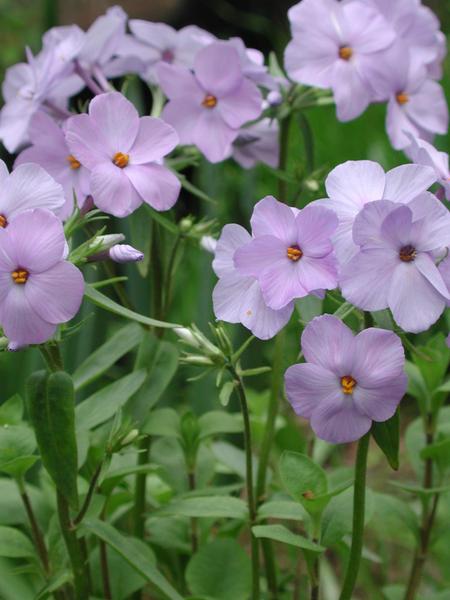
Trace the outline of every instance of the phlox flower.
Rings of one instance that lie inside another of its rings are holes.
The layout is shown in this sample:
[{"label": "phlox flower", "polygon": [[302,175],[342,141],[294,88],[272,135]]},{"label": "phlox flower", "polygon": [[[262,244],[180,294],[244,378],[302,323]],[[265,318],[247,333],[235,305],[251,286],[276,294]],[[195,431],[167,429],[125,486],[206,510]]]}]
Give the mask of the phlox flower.
[{"label": "phlox flower", "polygon": [[171,126],[159,119],[146,116],[140,118],[133,104],[117,91],[96,96],[89,104],[89,113],[71,117],[66,123],[66,140],[71,153],[85,167],[90,171],[90,191],[96,206],[105,212],[120,217],[128,216],[145,201],[158,211],[170,209],[176,202],[180,189],[180,183],[176,176],[161,163],[163,158],[174,149],[178,142],[178,136]]},{"label": "phlox flower", "polygon": [[63,186],[66,203],[59,213],[60,218],[64,220],[72,214],[74,206],[74,193],[80,207],[89,193],[89,172],[81,164],[76,157],[71,154],[66,142],[63,130],[50,116],[40,111],[34,115],[30,124],[29,135],[32,145],[20,153],[15,162],[16,167],[24,163],[34,163],[40,165],[59,183]]},{"label": "phlox flower", "polygon": [[120,53],[138,57],[143,61],[144,69],[141,76],[146,80],[155,83],[157,82],[157,66],[161,63],[165,63],[192,68],[195,56],[198,51],[216,40],[212,34],[196,26],[187,26],[177,30],[164,23],[156,23],[138,19],[131,19],[128,24],[132,35],[127,35],[121,44]]},{"label": "phlox flower", "polygon": [[337,218],[333,211],[317,206],[308,206],[300,211],[294,211],[289,207],[272,197],[268,196],[256,204],[251,220],[253,239],[238,249],[234,256],[234,262],[238,272],[242,275],[255,277],[260,285],[264,300],[269,307],[275,310],[279,310],[290,304],[294,299],[303,297],[317,290],[334,289],[337,285],[337,262],[334,254],[331,238],[338,224]]},{"label": "phlox flower", "polygon": [[447,199],[450,200],[450,180],[449,157],[447,153],[439,151],[431,144],[424,140],[410,136],[411,145],[405,151],[415,163],[428,166],[434,169],[437,181],[441,185]]},{"label": "phlox flower", "polygon": [[0,230],[0,322],[13,347],[43,343],[53,336],[58,324],[66,322],[73,318],[79,309],[84,291],[84,283],[82,274],[74,265],[63,258],[66,244],[61,221],[49,211],[42,209],[36,209],[19,214],[6,229]]},{"label": "phlox flower", "polygon": [[218,162],[225,159],[231,152],[231,145],[238,136],[240,128],[246,123],[257,118],[261,114],[262,98],[256,85],[244,77],[237,50],[225,42],[218,42],[205,47],[197,53],[194,64],[194,72],[182,67],[168,64],[159,64],[158,76],[161,87],[169,99],[162,113],[162,118],[176,129],[180,137],[180,144],[195,144],[210,162]]},{"label": "phlox flower", "polygon": [[344,264],[358,252],[358,246],[353,242],[352,231],[355,218],[367,202],[385,199],[400,203],[408,203],[430,187],[436,180],[436,175],[430,167],[417,165],[402,165],[391,170],[386,173],[378,163],[361,159],[360,161],[348,161],[334,168],[329,174],[325,182],[325,187],[329,198],[312,203],[331,208],[337,215],[339,219],[339,224],[333,239],[336,254],[340,264]]},{"label": "phlox flower", "polygon": [[330,443],[345,443],[357,440],[368,432],[373,421],[382,422],[392,417],[407,388],[407,377],[404,371],[405,360],[404,351],[399,337],[391,331],[375,328],[365,329],[356,335],[339,319],[330,315],[323,315],[313,319],[306,327],[301,338],[301,347],[306,363],[292,365],[285,373],[285,387],[288,400],[297,414],[309,420],[312,428],[318,437]]},{"label": "phlox flower", "polygon": [[422,64],[409,58],[408,54],[400,43],[396,43],[388,52],[389,58],[387,67],[379,64],[372,74],[372,84],[379,98],[388,101],[386,121],[386,129],[392,145],[396,149],[405,149],[410,143],[409,135],[431,141],[435,134],[446,134],[448,127],[448,109],[443,89],[437,82],[429,78],[426,70]]},{"label": "phlox flower", "polygon": [[291,79],[300,83],[326,89],[332,88],[339,120],[346,121],[356,118],[365,110],[373,98],[371,83],[371,72],[374,66],[384,61],[383,52],[394,42],[395,33],[379,11],[367,3],[355,1],[341,2],[334,0],[304,0],[291,8],[288,13],[293,37],[285,51],[285,67]]},{"label": "phlox flower", "polygon": [[406,331],[415,333],[426,330],[440,317],[450,296],[448,289],[435,263],[435,259],[443,256],[450,243],[450,214],[445,206],[430,193],[425,192],[405,206],[385,200],[368,203],[354,220],[353,239],[360,248],[357,254],[342,268],[340,282],[342,293],[345,299],[363,310],[374,311],[390,308],[396,323]]},{"label": "phlox flower", "polygon": [[240,274],[234,263],[234,257],[237,250],[250,242],[252,238],[244,228],[236,224],[229,224],[224,227],[221,235],[214,249],[215,255],[213,266],[215,273],[220,278],[213,291],[213,299],[214,313],[218,319],[232,323],[241,323],[246,327],[257,337],[264,340],[269,339],[287,324],[293,311],[294,306],[292,302],[279,310],[274,310],[268,307],[263,297],[258,280],[254,277]]},{"label": "phlox flower", "polygon": [[38,208],[46,209],[59,215],[65,203],[64,192],[61,186],[39,165],[30,163],[18,165],[10,174],[4,162],[0,160],[0,230],[6,228],[22,213],[31,209]]},{"label": "phlox flower", "polygon": [[246,127],[242,128],[237,138],[233,143],[233,157],[236,162],[245,169],[253,168],[257,163],[261,162],[273,167],[277,167],[279,160],[279,134],[277,121],[266,118]]}]

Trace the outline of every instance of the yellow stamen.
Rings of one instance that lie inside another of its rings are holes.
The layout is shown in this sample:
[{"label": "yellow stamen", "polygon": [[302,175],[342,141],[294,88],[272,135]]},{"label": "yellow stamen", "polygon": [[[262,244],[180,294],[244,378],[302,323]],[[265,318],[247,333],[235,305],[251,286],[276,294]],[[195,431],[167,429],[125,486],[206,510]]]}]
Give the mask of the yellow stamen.
[{"label": "yellow stamen", "polygon": [[339,57],[344,60],[348,61],[353,55],[353,51],[351,47],[347,46],[342,46],[339,50]]},{"label": "yellow stamen", "polygon": [[129,161],[129,155],[121,152],[117,152],[114,156],[112,161],[116,166],[120,168],[124,168],[128,165]]},{"label": "yellow stamen", "polygon": [[67,156],[67,160],[71,169],[76,170],[80,168],[81,167],[81,163],[72,155],[68,155],[70,156]]},{"label": "yellow stamen", "polygon": [[213,108],[217,105],[218,100],[217,99],[214,95],[208,94],[208,96],[207,94],[202,102],[202,105],[206,108],[212,109]]},{"label": "yellow stamen", "polygon": [[415,258],[417,253],[415,248],[414,247],[410,245],[406,245],[400,249],[399,256],[400,260],[404,262],[410,262],[414,261]]},{"label": "yellow stamen", "polygon": [[19,268],[18,269],[12,272],[11,275],[14,282],[14,283],[19,284],[24,284],[28,281],[29,273],[25,269]]},{"label": "yellow stamen", "polygon": [[302,258],[303,254],[302,250],[298,247],[296,246],[292,246],[287,249],[287,257],[291,260],[295,262]]},{"label": "yellow stamen", "polygon": [[0,215],[0,227],[5,229],[8,224],[6,217],[4,215]]},{"label": "yellow stamen", "polygon": [[341,387],[344,394],[352,394],[355,387],[357,383],[355,379],[351,376],[348,375],[341,378]]},{"label": "yellow stamen", "polygon": [[396,94],[396,99],[398,103],[398,104],[402,105],[406,104],[409,100],[409,96],[407,93],[403,92]]}]

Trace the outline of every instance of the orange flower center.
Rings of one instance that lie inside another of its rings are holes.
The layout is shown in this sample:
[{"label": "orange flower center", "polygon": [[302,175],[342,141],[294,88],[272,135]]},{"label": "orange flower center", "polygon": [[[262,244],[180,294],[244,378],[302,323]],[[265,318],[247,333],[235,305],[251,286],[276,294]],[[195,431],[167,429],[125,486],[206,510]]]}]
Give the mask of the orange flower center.
[{"label": "orange flower center", "polygon": [[413,246],[409,245],[406,245],[400,249],[399,255],[400,259],[404,262],[413,262],[416,256],[416,250]]},{"label": "orange flower center", "polygon": [[116,166],[120,168],[124,168],[128,165],[129,161],[129,155],[121,152],[117,152],[114,156],[112,161]]},{"label": "orange flower center", "polygon": [[202,105],[206,108],[212,109],[216,106],[218,102],[217,98],[213,95],[209,94],[207,94],[202,102]]},{"label": "orange flower center", "polygon": [[302,258],[303,254],[302,250],[297,246],[292,246],[287,248],[287,257],[291,260],[295,262]]},{"label": "orange flower center", "polygon": [[398,103],[398,104],[402,105],[406,104],[409,100],[409,96],[407,93],[403,92],[396,94],[396,99]]},{"label": "orange flower center", "polygon": [[347,375],[348,376],[343,376],[341,379],[341,387],[344,394],[352,394],[355,387],[357,383],[355,379],[351,376]]},{"label": "orange flower center", "polygon": [[5,229],[8,224],[6,217],[4,215],[0,215],[0,227]]},{"label": "orange flower center", "polygon": [[76,170],[80,168],[81,167],[81,163],[72,155],[68,155],[70,156],[67,156],[67,160],[71,169]]},{"label": "orange flower center", "polygon": [[28,281],[29,273],[25,269],[19,268],[18,269],[12,272],[11,275],[12,278],[15,284],[24,284]]},{"label": "orange flower center", "polygon": [[353,55],[353,51],[351,47],[347,46],[342,46],[339,50],[339,57],[344,60],[348,61]]}]

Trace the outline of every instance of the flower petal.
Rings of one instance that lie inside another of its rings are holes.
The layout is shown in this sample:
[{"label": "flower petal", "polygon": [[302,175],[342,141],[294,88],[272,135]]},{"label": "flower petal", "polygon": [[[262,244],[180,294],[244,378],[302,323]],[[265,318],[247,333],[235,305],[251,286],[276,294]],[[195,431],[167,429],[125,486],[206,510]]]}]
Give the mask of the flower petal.
[{"label": "flower petal", "polygon": [[171,152],[178,144],[179,138],[175,130],[169,125],[160,119],[151,117],[142,117],[139,121],[139,128],[137,136],[130,150],[130,164],[141,164],[159,160]]},{"label": "flower petal", "polygon": [[301,338],[301,347],[304,355],[307,361],[319,365],[340,377],[351,374],[354,357],[354,337],[352,332],[341,320],[331,315],[323,315],[313,319],[307,326],[304,331]]},{"label": "flower petal", "polygon": [[336,215],[333,211],[321,206],[306,206],[296,217],[295,222],[297,229],[297,238],[298,244],[305,256],[312,257],[323,257],[331,252],[333,249],[330,239],[338,225],[338,219]]},{"label": "flower petal", "polygon": [[93,197],[95,205],[104,212],[119,217],[124,217],[132,212],[131,202],[132,194],[132,186],[128,178],[125,174],[125,170],[115,166],[112,162],[107,162],[97,166],[91,173],[90,182],[91,193]]},{"label": "flower petal", "polygon": [[93,120],[107,144],[106,149],[111,157],[118,152],[127,153],[132,146],[138,133],[139,127],[139,115],[134,105],[119,92],[110,92],[95,96],[89,106],[89,117]]},{"label": "flower petal", "polygon": [[407,389],[408,379],[405,373],[402,372],[386,383],[384,387],[368,388],[357,385],[354,390],[353,395],[355,405],[373,421],[383,422],[391,418],[394,414]]},{"label": "flower petal", "polygon": [[200,150],[210,162],[214,163],[222,161],[231,155],[233,141],[237,138],[239,131],[228,126],[222,118],[219,112],[215,109],[203,108],[201,114],[196,123],[190,123],[193,128],[193,142]]},{"label": "flower petal", "polygon": [[194,66],[195,75],[206,93],[212,94],[220,98],[225,95],[237,89],[243,80],[243,76],[238,52],[234,47],[225,42],[217,42],[209,45],[198,52],[195,59]]},{"label": "flower petal", "polygon": [[325,184],[328,195],[332,200],[343,203],[352,207],[356,212],[362,209],[365,203],[382,199],[385,186],[385,175],[381,166],[373,161],[361,160],[359,161],[348,161],[334,168],[327,177]]},{"label": "flower petal", "polygon": [[228,94],[220,98],[217,105],[217,108],[226,123],[233,128],[239,128],[247,122],[254,120],[262,113],[262,97],[260,92],[256,85],[247,79],[243,79],[240,86]]},{"label": "flower petal", "polygon": [[337,391],[321,401],[312,413],[311,422],[311,426],[318,437],[330,443],[346,443],[358,440],[369,431],[372,423],[370,418],[360,411],[350,395],[346,395],[339,391]]},{"label": "flower petal", "polygon": [[396,202],[406,204],[425,191],[435,182],[437,178],[433,169],[429,167],[421,165],[409,164],[411,165],[402,165],[391,170],[386,173],[386,185],[383,198]]},{"label": "flower petal", "polygon": [[175,174],[164,166],[154,163],[143,165],[129,165],[125,170],[128,177],[131,183],[143,201],[152,206],[155,210],[162,211],[169,210],[176,202],[180,193],[181,185]]},{"label": "flower petal", "polygon": [[288,400],[296,414],[307,419],[311,418],[312,413],[321,401],[330,395],[340,391],[340,387],[339,380],[335,374],[319,365],[308,363],[296,364],[288,368],[285,374],[285,385],[286,395]]},{"label": "flower petal", "polygon": [[293,303],[289,304],[280,310],[274,310],[267,306],[264,300],[259,283],[255,280],[243,296],[240,311],[240,322],[252,332],[258,338],[264,340],[270,339],[275,335],[286,325],[290,318],[294,309]]},{"label": "flower petal", "polygon": [[188,97],[184,99],[177,98],[168,102],[164,108],[161,116],[163,120],[174,128],[178,135],[180,144],[186,145],[194,143],[194,131],[204,112],[201,102]]},{"label": "flower petal", "polygon": [[275,236],[284,242],[287,248],[288,246],[296,243],[297,239],[297,235],[295,221],[295,215],[291,208],[283,203],[278,201],[272,196],[267,196],[255,205],[251,219],[252,232],[255,237],[266,235]]},{"label": "flower petal", "polygon": [[303,256],[297,263],[298,277],[303,287],[310,293],[318,289],[328,290],[335,289],[338,284],[338,275],[337,260],[334,254],[330,253],[329,255],[323,257],[317,258],[307,256]]},{"label": "flower petal", "polygon": [[215,257],[213,263],[213,268],[217,276],[222,277],[227,274],[231,274],[235,272],[234,255],[237,249],[251,241],[251,236],[242,226],[235,224],[229,224],[224,226],[221,234],[216,246],[215,253]]},{"label": "flower petal", "polygon": [[253,239],[248,243],[237,249],[234,255],[234,263],[236,268],[242,275],[256,277],[262,276],[264,270],[270,268],[275,265],[281,268],[286,265],[294,266],[287,256],[287,249],[284,243],[276,237],[265,235]]},{"label": "flower petal", "polygon": [[111,163],[111,155],[108,151],[108,145],[103,133],[98,126],[88,114],[81,114],[68,119],[66,123],[66,129],[65,134],[67,143],[72,154],[87,168],[91,170],[104,163]]},{"label": "flower petal", "polygon": [[404,371],[405,359],[405,353],[400,339],[397,335],[390,331],[376,328],[370,328],[362,331],[356,335],[354,342],[355,351],[353,368],[351,373],[357,382],[356,390],[360,385],[367,388],[387,386]]}]

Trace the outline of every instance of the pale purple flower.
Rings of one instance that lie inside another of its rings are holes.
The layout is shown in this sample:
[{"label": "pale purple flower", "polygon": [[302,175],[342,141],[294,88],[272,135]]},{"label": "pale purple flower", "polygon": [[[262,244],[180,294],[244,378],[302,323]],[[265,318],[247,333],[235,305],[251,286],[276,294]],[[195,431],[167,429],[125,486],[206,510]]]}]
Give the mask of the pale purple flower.
[{"label": "pale purple flower", "polygon": [[423,6],[419,0],[373,0],[369,0],[381,12],[392,27],[400,40],[404,51],[409,51],[411,59],[422,64],[429,64],[437,59],[440,51],[438,34],[439,30],[439,21],[430,8]]},{"label": "pale purple flower", "polygon": [[278,124],[277,120],[265,118],[247,127],[242,128],[237,138],[233,144],[233,157],[235,161],[245,169],[253,168],[259,162],[264,163],[275,168],[278,166],[279,158],[279,135]]},{"label": "pale purple flower", "polygon": [[306,327],[301,338],[301,347],[306,363],[292,365],[285,373],[286,395],[296,414],[309,420],[312,428],[318,437],[330,443],[344,443],[356,441],[368,432],[373,422],[384,422],[393,416],[407,388],[407,377],[404,370],[405,362],[404,351],[399,337],[393,332],[377,328],[365,329],[356,335],[339,319],[330,315],[323,315],[313,319]]},{"label": "pale purple flower", "polygon": [[331,208],[336,213],[339,219],[339,224],[333,239],[336,254],[340,264],[344,264],[354,256],[358,249],[352,239],[352,229],[355,218],[367,202],[385,199],[400,203],[408,203],[430,187],[437,180],[434,171],[429,167],[414,165],[402,165],[391,170],[386,173],[378,163],[372,161],[362,160],[360,161],[348,161],[334,168],[329,174],[325,182],[325,187],[329,198],[312,203]]},{"label": "pale purple flower", "polygon": [[121,263],[139,262],[144,259],[144,253],[127,244],[117,244],[112,247],[109,251],[109,258],[117,263]]},{"label": "pale purple flower", "polygon": [[193,73],[186,68],[167,64],[159,64],[158,75],[161,87],[169,99],[162,113],[162,118],[176,129],[180,137],[180,144],[195,144],[210,162],[219,162],[228,157],[231,152],[231,145],[238,136],[242,125],[257,118],[261,114],[262,97],[256,85],[244,77],[237,50],[225,42],[218,42],[210,45],[197,53],[195,60]]},{"label": "pale purple flower", "polygon": [[427,65],[427,71],[430,78],[438,80],[442,79],[443,75],[443,64],[447,54],[447,41],[446,37],[442,31],[438,31],[436,34],[436,42],[438,50],[437,55],[434,61]]},{"label": "pale purple flower", "polygon": [[395,149],[405,149],[410,143],[408,134],[431,142],[435,134],[446,134],[448,127],[448,109],[443,89],[438,83],[427,76],[427,72],[422,64],[409,58],[409,53],[405,51],[401,43],[396,43],[388,52],[389,57],[388,66],[379,64],[372,74],[372,84],[377,93],[378,97],[388,101],[386,127],[391,143]]},{"label": "pale purple flower", "polygon": [[279,310],[290,304],[294,299],[303,297],[318,290],[333,289],[337,287],[337,262],[334,254],[331,238],[338,224],[337,218],[333,211],[317,206],[308,206],[300,211],[295,212],[289,207],[269,195],[255,205],[251,221],[254,238],[237,250],[234,256],[234,261],[237,271],[242,275],[256,278],[260,285],[264,300],[269,307],[275,310]]},{"label": "pale purple flower", "polygon": [[35,163],[43,167],[57,182],[63,186],[66,201],[64,206],[58,214],[63,221],[72,214],[74,207],[74,193],[79,206],[82,206],[89,192],[89,173],[71,153],[66,142],[63,130],[50,116],[40,111],[34,115],[30,123],[29,136],[32,145],[20,153],[15,162],[15,166],[25,163]]},{"label": "pale purple flower", "polygon": [[46,209],[59,215],[65,203],[64,190],[40,165],[30,163],[19,165],[9,174],[4,162],[0,160],[0,230],[8,227],[19,215],[25,211],[36,208]]},{"label": "pale purple flower", "polygon": [[445,192],[445,197],[450,201],[450,180],[449,155],[445,152],[439,151],[431,144],[424,140],[409,136],[411,144],[405,151],[406,153],[415,163],[428,166],[434,169],[437,181],[442,187]]},{"label": "pale purple flower", "polygon": [[241,323],[246,327],[257,337],[264,340],[269,339],[287,324],[295,307],[292,302],[280,310],[274,310],[268,307],[264,300],[258,281],[255,277],[242,275],[238,271],[234,264],[234,256],[237,250],[251,241],[251,236],[244,228],[236,224],[225,225],[215,248],[215,258],[213,262],[213,268],[219,279],[213,291],[213,297],[214,313],[218,319],[232,323]]},{"label": "pale purple flower", "polygon": [[268,73],[268,70],[264,63],[265,59],[264,54],[259,50],[252,48],[247,48],[243,40],[238,37],[232,37],[226,42],[237,50],[239,56],[242,69],[244,76],[246,77],[258,85],[270,89],[276,89],[276,81],[273,76]]},{"label": "pale purple flower", "polygon": [[19,214],[6,229],[0,230],[0,322],[6,335],[15,347],[31,344],[43,343],[52,337],[58,324],[66,322],[73,318],[79,309],[84,291],[84,283],[82,274],[74,265],[63,259],[66,243],[61,221],[48,210],[36,209]]},{"label": "pale purple flower", "polygon": [[83,166],[90,170],[90,191],[97,207],[113,216],[124,217],[131,213],[145,201],[158,211],[170,209],[175,203],[179,195],[180,185],[178,178],[161,163],[163,158],[174,149],[178,142],[178,135],[168,124],[159,119],[147,116],[140,118],[133,104],[117,91],[96,96],[89,104],[89,113],[75,116],[69,119],[66,126],[66,140],[71,152]]},{"label": "pale purple flower", "polygon": [[216,41],[215,36],[196,26],[186,26],[178,31],[164,23],[155,23],[139,19],[131,19],[128,24],[132,35],[127,35],[121,43],[120,54],[140,57],[145,67],[142,73],[143,78],[153,83],[157,82],[157,66],[161,63],[165,63],[193,68],[195,56],[200,49]]},{"label": "pale purple flower", "polygon": [[356,1],[342,2],[335,0],[304,0],[291,8],[288,13],[293,37],[286,50],[285,57],[285,66],[290,78],[297,82],[311,86],[333,90],[339,120],[346,121],[356,118],[365,110],[373,98],[371,83],[371,74],[373,67],[384,61],[383,51],[391,45],[394,39],[394,32],[380,12],[368,4]]},{"label": "pale purple flower", "polygon": [[361,249],[342,269],[340,283],[344,298],[363,310],[374,311],[390,308],[395,321],[403,330],[415,333],[426,330],[440,317],[450,296],[446,285],[435,263],[436,259],[442,257],[450,243],[450,214],[443,204],[427,191],[405,205],[401,205],[385,200],[368,203],[355,219],[353,230],[354,241]]}]

